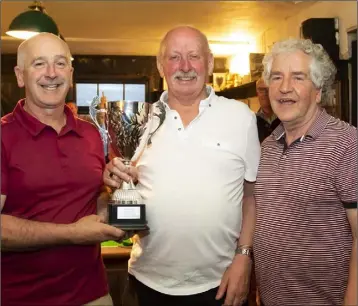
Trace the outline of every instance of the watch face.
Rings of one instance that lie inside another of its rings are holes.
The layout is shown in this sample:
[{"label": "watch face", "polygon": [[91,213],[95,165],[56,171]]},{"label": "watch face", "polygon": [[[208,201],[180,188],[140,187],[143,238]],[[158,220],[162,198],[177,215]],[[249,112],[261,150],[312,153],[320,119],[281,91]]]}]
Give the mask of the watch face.
[{"label": "watch face", "polygon": [[245,255],[251,258],[252,256],[252,249],[248,248],[238,247],[237,248],[235,251],[236,256],[238,254]]}]

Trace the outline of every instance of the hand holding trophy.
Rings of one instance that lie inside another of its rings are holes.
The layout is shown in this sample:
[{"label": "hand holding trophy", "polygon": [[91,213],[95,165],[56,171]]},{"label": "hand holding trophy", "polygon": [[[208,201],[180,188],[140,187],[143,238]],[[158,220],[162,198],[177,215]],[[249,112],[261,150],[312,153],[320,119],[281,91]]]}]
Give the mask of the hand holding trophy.
[{"label": "hand holding trophy", "polygon": [[[90,115],[100,132],[103,141],[106,147],[110,143],[116,150],[122,159],[124,164],[129,167],[137,148],[149,117],[151,104],[145,102],[131,101],[110,101],[105,104],[100,103],[99,97],[95,97],[90,106]],[[115,190],[112,194],[111,199],[108,203],[108,223],[113,226],[119,227],[123,230],[144,230],[148,229],[146,217],[145,205],[142,198],[136,189],[133,181],[128,182],[123,182],[121,188]]]}]

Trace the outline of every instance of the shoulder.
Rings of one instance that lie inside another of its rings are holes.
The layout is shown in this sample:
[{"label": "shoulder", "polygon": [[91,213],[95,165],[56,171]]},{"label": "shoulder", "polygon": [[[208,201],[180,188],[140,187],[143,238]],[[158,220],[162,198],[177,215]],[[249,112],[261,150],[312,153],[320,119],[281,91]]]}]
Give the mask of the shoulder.
[{"label": "shoulder", "polygon": [[78,125],[82,130],[91,131],[96,131],[97,129],[94,123],[90,122],[87,120],[80,118],[79,119],[77,116],[76,121]]},{"label": "shoulder", "polygon": [[81,118],[76,118],[76,120],[78,127],[82,132],[85,135],[94,135],[94,134],[99,136],[100,134],[95,124]]},{"label": "shoulder", "polygon": [[14,113],[10,113],[2,117],[1,118],[1,126],[2,130],[4,128],[6,129],[12,126],[15,120],[13,114]]},{"label": "shoulder", "polygon": [[342,143],[342,142],[349,143],[357,143],[357,128],[344,121],[334,117],[330,117],[332,118],[328,121],[326,128],[326,135],[327,133],[329,137],[334,136],[336,140],[337,140]]},{"label": "shoulder", "polygon": [[15,119],[13,112],[1,117],[1,143],[2,157],[6,156],[12,149],[14,144],[20,140],[18,139],[23,139],[23,137],[17,137],[20,135],[25,135],[26,137],[27,133],[22,132],[25,130],[19,128],[19,126]]},{"label": "shoulder", "polygon": [[278,149],[279,151],[280,146],[281,146],[278,140],[277,141],[275,137],[271,132],[271,134],[264,138],[261,144],[261,156],[263,156],[267,153],[270,155],[274,153],[272,152],[277,152]]},{"label": "shoulder", "polygon": [[236,119],[245,120],[252,120],[254,117],[256,120],[256,115],[248,106],[248,105],[241,101],[233,99],[229,99],[221,96],[217,96],[215,95],[212,100],[211,102],[213,103],[215,108],[227,114],[231,114],[231,116],[235,116]]},{"label": "shoulder", "polygon": [[269,147],[274,147],[278,146],[278,142],[272,134],[269,135],[269,136],[264,139],[261,145],[262,149],[265,149]]},{"label": "shoulder", "polygon": [[12,141],[10,140],[14,138],[14,135],[17,135],[19,132],[19,126],[14,117],[13,113],[10,113],[2,117],[1,118],[1,137],[4,144],[5,139],[7,141]]}]

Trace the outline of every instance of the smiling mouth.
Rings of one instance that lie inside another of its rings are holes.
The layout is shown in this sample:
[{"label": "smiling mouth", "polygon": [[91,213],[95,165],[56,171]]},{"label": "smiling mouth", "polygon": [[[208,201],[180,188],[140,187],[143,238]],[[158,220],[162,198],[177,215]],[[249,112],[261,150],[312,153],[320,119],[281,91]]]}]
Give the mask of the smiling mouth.
[{"label": "smiling mouth", "polygon": [[286,98],[281,98],[283,99],[279,99],[278,102],[281,104],[292,104],[296,103],[296,101],[292,99]]},{"label": "smiling mouth", "polygon": [[176,77],[177,80],[182,81],[191,81],[195,79],[197,77]]},{"label": "smiling mouth", "polygon": [[49,91],[53,91],[55,90],[62,85],[60,84],[53,84],[51,85],[39,85],[44,89]]}]

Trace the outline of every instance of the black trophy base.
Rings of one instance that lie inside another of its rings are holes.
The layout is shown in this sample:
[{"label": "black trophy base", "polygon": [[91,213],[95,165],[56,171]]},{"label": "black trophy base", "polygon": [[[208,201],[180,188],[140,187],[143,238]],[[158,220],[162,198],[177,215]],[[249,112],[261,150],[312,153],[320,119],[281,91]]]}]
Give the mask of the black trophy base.
[{"label": "black trophy base", "polygon": [[147,225],[145,209],[145,204],[121,204],[109,203],[108,208],[108,216],[109,214],[108,224],[119,228],[124,231],[135,230],[148,230],[149,228]]}]

